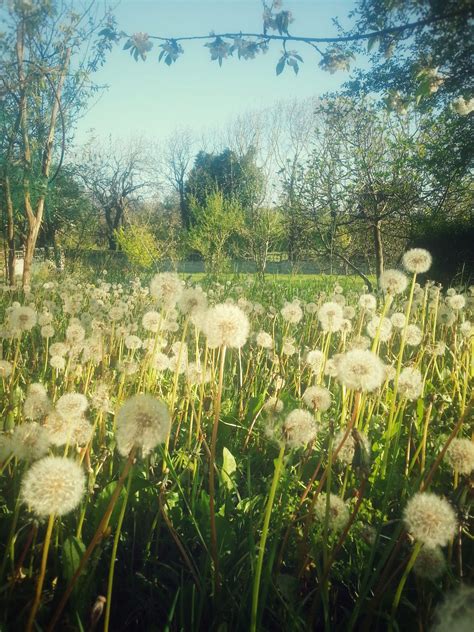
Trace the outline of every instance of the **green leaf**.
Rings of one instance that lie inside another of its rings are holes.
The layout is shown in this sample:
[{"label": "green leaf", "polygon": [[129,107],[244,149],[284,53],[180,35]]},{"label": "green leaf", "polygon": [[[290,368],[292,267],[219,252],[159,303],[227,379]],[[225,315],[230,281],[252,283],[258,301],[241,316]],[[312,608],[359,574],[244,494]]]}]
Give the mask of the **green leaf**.
[{"label": "green leaf", "polygon": [[367,44],[367,48],[368,52],[370,52],[378,40],[378,36],[373,36],[369,38]]},{"label": "green leaf", "polygon": [[65,580],[69,583],[74,575],[78,567],[86,548],[83,542],[74,536],[70,536],[63,542],[62,553],[62,568]]},{"label": "green leaf", "polygon": [[233,483],[231,477],[232,474],[234,474],[237,468],[236,460],[230,451],[225,447],[223,449],[223,464],[221,472],[223,481],[227,488],[230,490],[233,488]]},{"label": "green leaf", "polygon": [[285,65],[285,61],[286,61],[285,57],[282,57],[279,61],[276,67],[276,74],[277,76],[281,74],[283,72]]}]

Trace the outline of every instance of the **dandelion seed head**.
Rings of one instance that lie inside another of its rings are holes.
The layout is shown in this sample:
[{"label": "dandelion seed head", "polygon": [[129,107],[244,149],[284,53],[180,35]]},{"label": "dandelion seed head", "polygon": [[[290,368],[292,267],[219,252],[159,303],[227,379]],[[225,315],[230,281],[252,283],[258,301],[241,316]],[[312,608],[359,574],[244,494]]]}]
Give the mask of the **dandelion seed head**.
[{"label": "dandelion seed head", "polygon": [[0,360],[0,378],[5,378],[10,376],[13,368],[11,363],[9,361],[5,360]]},{"label": "dandelion seed head", "polygon": [[65,457],[47,456],[33,464],[24,477],[21,486],[21,497],[23,502],[28,505],[38,517],[46,517],[52,514],[62,516],[74,510],[81,502],[85,489],[85,477],[82,467],[71,459]]},{"label": "dandelion seed head", "polygon": [[116,414],[116,431],[117,449],[122,456],[127,456],[133,447],[140,448],[144,457],[159,444],[165,441],[170,429],[170,417],[168,409],[165,403],[149,395],[139,394],[127,399]]},{"label": "dandelion seed head", "polygon": [[[339,496],[330,493],[329,498],[328,521],[328,528],[332,531],[337,533],[343,530],[349,520],[349,511],[347,505]],[[327,494],[322,491],[317,498],[314,509],[316,518],[319,522],[323,524],[326,518],[327,500]]]},{"label": "dandelion seed head", "polygon": [[430,269],[432,262],[431,254],[427,250],[420,248],[413,248],[404,253],[402,260],[403,265],[408,272],[420,274],[426,272]]},{"label": "dandelion seed head", "polygon": [[445,546],[455,534],[457,529],[457,521],[455,513],[449,502],[437,495],[429,492],[417,492],[408,502],[404,511],[404,519],[406,527],[409,533],[418,541],[429,547],[441,546]]},{"label": "dandelion seed head", "polygon": [[293,302],[285,304],[280,313],[285,321],[292,324],[297,324],[301,320],[303,316],[303,312],[299,303],[293,301]]},{"label": "dandelion seed head", "polygon": [[474,442],[467,438],[454,438],[450,444],[446,452],[445,458],[449,465],[463,475],[470,475],[473,470],[474,472]]},{"label": "dandelion seed head", "polygon": [[313,415],[308,411],[301,409],[295,409],[287,415],[283,424],[283,430],[287,445],[292,448],[297,448],[305,446],[315,438],[317,433],[316,423]]},{"label": "dandelion seed head", "polygon": [[184,285],[183,282],[176,274],[168,272],[156,274],[152,279],[150,285],[150,294],[157,302],[157,303],[165,308],[172,308],[180,300],[183,290]]},{"label": "dandelion seed head", "polygon": [[435,623],[430,632],[471,632],[474,618],[474,586],[469,586],[462,583],[457,590],[447,595],[444,602],[436,609]]},{"label": "dandelion seed head", "polygon": [[23,407],[25,419],[36,420],[44,418],[51,410],[52,406],[44,386],[40,383],[34,383],[29,385]]},{"label": "dandelion seed head", "polygon": [[307,352],[305,359],[305,363],[310,366],[313,372],[317,373],[320,369],[324,360],[324,355],[322,351],[318,349],[314,349]]},{"label": "dandelion seed head", "polygon": [[36,422],[33,421],[17,425],[14,429],[12,436],[12,452],[17,459],[26,461],[39,459],[44,456],[48,452],[50,445],[50,439],[46,430]]},{"label": "dandelion seed head", "polygon": [[273,347],[273,339],[271,335],[264,331],[260,331],[257,335],[256,337],[256,341],[257,345],[263,348],[268,349],[272,349]]},{"label": "dandelion seed head", "polygon": [[284,405],[283,401],[278,398],[274,396],[270,396],[262,407],[263,412],[270,414],[279,414],[283,411]]},{"label": "dandelion seed head", "polygon": [[[349,433],[337,454],[337,460],[347,465],[351,465],[353,462],[357,443],[355,438],[352,433]],[[358,438],[366,452],[370,455],[370,442],[367,436],[363,432],[358,432]],[[334,450],[338,449],[345,435],[345,430],[341,430],[334,436],[333,445]]]},{"label": "dandelion seed head", "polygon": [[391,336],[392,332],[392,323],[390,319],[383,317],[376,316],[372,319],[371,319],[367,325],[367,332],[371,338],[375,338],[379,330],[379,341],[385,342],[389,340]]},{"label": "dandelion seed head", "polygon": [[88,400],[86,396],[80,393],[68,393],[62,395],[57,401],[55,406],[58,413],[66,419],[77,418],[83,416],[88,407]]},{"label": "dandelion seed head", "polygon": [[343,319],[343,312],[342,308],[338,303],[332,302],[326,302],[318,309],[318,319],[324,332],[338,332],[341,326]]},{"label": "dandelion seed head", "polygon": [[161,321],[161,316],[159,312],[151,310],[145,313],[142,318],[142,324],[144,329],[153,333],[157,333],[159,329]]},{"label": "dandelion seed head", "polygon": [[408,281],[406,276],[401,272],[397,270],[391,269],[386,269],[382,274],[379,280],[381,289],[392,296],[404,292],[407,286]]},{"label": "dandelion seed head", "polygon": [[222,304],[218,304],[207,311],[204,327],[204,332],[207,338],[207,343],[210,348],[215,348],[221,346],[236,348],[241,348],[247,340],[250,327],[247,315],[238,307],[234,305]]},{"label": "dandelion seed head", "polygon": [[380,387],[384,380],[384,365],[377,355],[369,351],[355,349],[342,354],[338,368],[337,376],[340,382],[348,388],[355,390],[368,391],[372,391]]},{"label": "dandelion seed head", "polygon": [[376,298],[371,294],[362,294],[359,298],[359,306],[363,309],[367,311],[373,311],[376,309],[377,305]]},{"label": "dandelion seed head", "polygon": [[405,325],[406,321],[406,318],[404,313],[400,312],[396,312],[391,315],[390,319],[392,323],[393,327],[397,328],[398,329],[403,329]]},{"label": "dandelion seed head", "polygon": [[466,300],[464,296],[460,294],[455,294],[453,295],[448,297],[446,302],[450,308],[457,311],[463,309],[466,305]]},{"label": "dandelion seed head", "polygon": [[423,546],[417,557],[413,567],[413,572],[418,576],[424,579],[428,579],[435,580],[442,576],[446,571],[447,567],[446,560],[442,550],[440,546],[431,547]]},{"label": "dandelion seed head", "polygon": [[421,329],[415,324],[409,324],[406,329],[406,344],[410,346],[417,346],[421,343],[423,336]]},{"label": "dandelion seed head", "polygon": [[405,367],[400,373],[398,381],[398,389],[399,395],[409,400],[417,399],[422,395],[423,387],[423,379],[421,373],[418,369],[411,367]]},{"label": "dandelion seed head", "polygon": [[329,390],[320,386],[309,386],[302,395],[302,400],[307,406],[315,411],[325,412],[331,407],[331,394]]}]

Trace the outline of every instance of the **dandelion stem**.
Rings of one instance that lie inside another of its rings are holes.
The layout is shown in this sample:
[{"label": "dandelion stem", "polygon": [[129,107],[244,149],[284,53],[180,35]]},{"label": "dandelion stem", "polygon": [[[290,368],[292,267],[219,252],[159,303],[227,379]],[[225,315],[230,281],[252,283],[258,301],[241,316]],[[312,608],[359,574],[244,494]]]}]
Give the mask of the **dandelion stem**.
[{"label": "dandelion stem", "polygon": [[256,569],[254,579],[252,595],[251,624],[250,628],[251,632],[255,632],[257,628],[258,602],[259,598],[260,583],[264,557],[266,542],[268,535],[270,520],[274,501],[282,467],[285,448],[285,444],[282,443],[278,457],[275,462],[274,474],[265,512],[263,527],[259,545],[259,550]]},{"label": "dandelion stem", "polygon": [[126,509],[133,475],[133,467],[131,467],[129,472],[125,495],[121,508],[115,533],[108,576],[107,595],[106,600],[104,620],[104,632],[108,632],[110,619],[112,596],[114,572],[116,557],[121,530]]},{"label": "dandelion stem", "polygon": [[37,612],[39,608],[46,570],[48,553],[50,545],[55,516],[52,513],[49,517],[48,522],[43,549],[41,561],[40,572],[36,585],[35,596],[26,627],[26,632],[30,632],[32,631]]}]

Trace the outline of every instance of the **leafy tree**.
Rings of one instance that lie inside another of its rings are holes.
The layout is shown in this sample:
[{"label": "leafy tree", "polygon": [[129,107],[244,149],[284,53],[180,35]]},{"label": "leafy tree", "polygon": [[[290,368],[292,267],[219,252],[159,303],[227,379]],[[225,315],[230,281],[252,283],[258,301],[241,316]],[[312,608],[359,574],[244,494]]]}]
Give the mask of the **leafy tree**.
[{"label": "leafy tree", "polygon": [[243,242],[240,248],[242,254],[250,259],[255,263],[258,275],[262,278],[264,277],[269,255],[271,251],[275,250],[281,245],[284,233],[281,215],[277,209],[265,207],[259,207],[244,214],[244,220],[241,229],[241,234]]},{"label": "leafy tree", "polygon": [[243,220],[241,207],[235,201],[226,199],[222,192],[216,191],[205,197],[204,204],[200,204],[197,199],[191,197],[191,208],[195,222],[188,232],[188,243],[189,247],[199,253],[202,257],[209,273],[214,274],[225,269],[232,251],[232,240],[237,237],[242,227]]},{"label": "leafy tree", "polygon": [[[470,0],[359,0],[351,16],[356,21],[350,32],[354,37],[370,31],[382,31],[379,35],[373,34],[366,43],[356,42],[350,44],[350,52],[367,53],[371,62],[368,69],[359,69],[349,86],[355,94],[380,93],[392,107],[401,108],[415,98],[417,102],[425,99],[428,105],[452,103],[455,99],[469,99],[473,96],[472,53],[474,6]],[[400,31],[396,30],[397,25],[409,22],[416,23],[413,27]]]},{"label": "leafy tree", "polygon": [[[46,200],[62,163],[68,138],[67,133],[94,87],[90,82],[91,73],[103,62],[107,51],[111,49],[111,40],[97,33],[107,23],[113,29],[113,21],[108,15],[98,19],[92,3],[81,8],[77,2],[58,2],[51,0],[16,0],[5,5],[3,13],[6,29],[0,40],[0,77],[1,121],[3,140],[1,144],[1,190],[7,218],[8,277],[13,282],[16,218],[21,214],[26,223],[23,285],[29,285],[34,251],[44,217]],[[84,42],[89,44],[84,55]]]},{"label": "leafy tree", "polygon": [[292,217],[298,217],[316,234],[315,246],[331,258],[335,256],[363,276],[363,271],[356,263],[357,257],[361,262],[370,248],[378,279],[383,270],[387,246],[392,260],[396,259],[398,251],[408,239],[411,222],[430,212],[434,190],[446,206],[446,188],[433,178],[426,164],[420,157],[425,150],[425,137],[421,127],[413,129],[407,121],[377,110],[368,104],[338,98],[323,104],[317,112],[317,128],[313,135],[314,148],[309,159],[284,172],[284,201]]},{"label": "leafy tree", "polygon": [[251,209],[261,200],[264,187],[264,179],[263,174],[256,164],[255,150],[251,149],[240,157],[234,151],[227,149],[218,154],[207,153],[201,150],[196,157],[194,165],[189,174],[186,184],[185,190],[188,201],[188,213],[186,226],[190,225],[194,219],[192,209],[197,205],[203,208],[208,197],[218,191],[226,201],[235,203],[244,209]]}]

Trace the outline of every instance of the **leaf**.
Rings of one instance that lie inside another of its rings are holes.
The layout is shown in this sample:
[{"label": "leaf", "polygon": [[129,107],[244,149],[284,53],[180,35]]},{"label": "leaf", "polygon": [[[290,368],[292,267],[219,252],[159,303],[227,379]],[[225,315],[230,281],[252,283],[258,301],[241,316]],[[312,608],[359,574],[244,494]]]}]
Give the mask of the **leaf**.
[{"label": "leaf", "polygon": [[223,449],[223,465],[221,470],[222,478],[226,487],[230,490],[234,487],[233,482],[230,475],[234,474],[237,468],[236,460],[230,451],[225,447]]},{"label": "leaf", "polygon": [[286,61],[285,57],[282,57],[279,61],[276,67],[276,74],[277,76],[281,74],[283,72],[285,65],[285,61]]},{"label": "leaf", "polygon": [[367,48],[368,52],[370,52],[378,40],[378,36],[373,36],[369,38],[367,44]]},{"label": "leaf", "polygon": [[62,568],[65,580],[69,583],[74,575],[78,567],[86,548],[83,542],[74,536],[69,536],[64,542],[62,548]]}]

